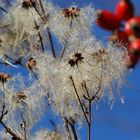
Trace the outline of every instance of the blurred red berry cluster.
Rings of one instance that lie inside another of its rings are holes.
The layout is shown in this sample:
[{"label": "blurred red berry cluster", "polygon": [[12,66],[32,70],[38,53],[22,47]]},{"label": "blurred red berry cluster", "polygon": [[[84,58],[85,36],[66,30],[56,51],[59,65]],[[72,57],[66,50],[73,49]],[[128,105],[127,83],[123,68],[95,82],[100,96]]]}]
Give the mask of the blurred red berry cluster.
[{"label": "blurred red berry cluster", "polygon": [[118,41],[127,48],[128,52],[128,56],[127,65],[128,68],[133,68],[137,63],[140,57],[140,16],[135,16],[134,11],[134,7],[133,3],[129,0],[119,0],[118,4],[116,6],[115,11],[114,13],[107,10],[98,10],[97,13],[97,19],[96,21],[97,23],[100,27],[109,31],[111,31],[111,34],[109,38],[110,41],[114,42]]}]

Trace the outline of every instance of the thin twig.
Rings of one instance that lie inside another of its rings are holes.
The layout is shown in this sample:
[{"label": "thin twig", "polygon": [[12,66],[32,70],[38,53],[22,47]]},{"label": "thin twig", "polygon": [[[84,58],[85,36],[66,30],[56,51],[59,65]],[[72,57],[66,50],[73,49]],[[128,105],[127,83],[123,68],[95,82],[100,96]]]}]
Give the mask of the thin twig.
[{"label": "thin twig", "polygon": [[8,11],[4,8],[0,6],[0,10],[1,10],[6,13],[8,13]]},{"label": "thin twig", "polygon": [[92,139],[91,138],[91,119],[92,109],[92,105],[90,100],[89,99],[88,108],[89,106],[88,119],[88,140]]},{"label": "thin twig", "polygon": [[27,126],[23,116],[23,113],[21,111],[21,116],[23,124],[24,134],[24,139],[27,140],[27,129],[26,128]]},{"label": "thin twig", "polygon": [[6,131],[10,134],[15,138],[17,139],[15,140],[23,140],[15,133],[8,127],[6,125],[1,119],[0,121],[1,125],[6,129]]},{"label": "thin twig", "polygon": [[43,39],[39,30],[39,26],[37,24],[36,20],[34,18],[35,26],[36,30],[37,28],[39,38],[41,45],[41,47],[44,54],[44,48]]},{"label": "thin twig", "polygon": [[76,134],[75,124],[74,126],[75,123],[73,119],[71,118],[69,121],[70,126],[73,134],[74,140],[78,140],[77,133]]},{"label": "thin twig", "polygon": [[63,58],[66,48],[66,46],[64,46],[61,53],[60,60]]},{"label": "thin twig", "polygon": [[43,13],[44,15],[45,13],[45,11],[43,5],[42,0],[38,0],[42,11]]},{"label": "thin twig", "polygon": [[[48,38],[49,36],[50,45],[53,57],[56,58],[55,50],[54,47],[51,34],[49,30],[49,28],[47,28]],[[45,15],[45,11],[41,0],[39,0],[39,2],[41,9],[43,13],[43,15]],[[45,23],[46,23],[46,19],[45,21],[44,16],[42,17],[36,8],[37,7],[34,7],[37,12]]]},{"label": "thin twig", "polygon": [[100,83],[98,89],[93,97],[90,99],[91,101],[95,99],[95,97],[99,98],[98,97],[97,95],[101,89],[101,81]]},{"label": "thin twig", "polygon": [[10,26],[10,24],[6,24],[8,25],[4,25],[0,26],[0,29],[4,28],[8,28],[6,27]]},{"label": "thin twig", "polygon": [[51,34],[49,30],[49,28],[47,32],[48,32],[49,42],[50,40],[50,45],[53,57],[56,58],[55,50],[54,47]]},{"label": "thin twig", "polygon": [[64,125],[64,126],[66,132],[67,138],[68,140],[72,140],[70,132],[68,125],[68,121],[66,117],[63,117]]},{"label": "thin twig", "polygon": [[[46,90],[46,89],[42,84],[40,80],[38,78],[33,69],[30,68],[30,69],[26,66],[23,64],[22,63],[22,57],[17,60],[13,60],[13,59],[6,55],[5,57],[9,59],[10,61],[14,61],[13,62],[9,62],[14,65],[19,65],[23,67],[24,69],[29,70],[31,71],[28,71],[32,74],[39,84],[43,89],[45,92]],[[4,63],[0,63],[1,64],[9,65],[10,64]]]},{"label": "thin twig", "polygon": [[62,59],[66,50],[67,44],[67,39],[66,42],[65,42],[63,47],[62,50],[60,57],[60,61]]},{"label": "thin twig", "polygon": [[101,88],[101,81],[100,81],[98,89],[95,94],[94,96],[90,97],[86,83],[83,84],[83,86],[85,89],[87,96],[86,98],[85,94],[83,97],[87,100],[88,100],[88,110],[89,108],[88,115],[88,140],[91,140],[91,121],[92,107],[92,102],[95,98],[96,96],[97,98],[97,95],[99,92]]},{"label": "thin twig", "polygon": [[7,109],[5,112],[5,105],[3,105],[3,108],[2,113],[0,119],[0,123],[6,130],[10,135],[11,133],[11,137],[12,135],[15,139],[16,137],[16,140],[22,140],[19,136],[8,127],[2,120],[4,117],[8,112]]},{"label": "thin twig", "polygon": [[53,127],[55,132],[58,132],[57,126],[55,122],[51,119],[49,119],[49,121]]},{"label": "thin twig", "polygon": [[74,88],[78,101],[80,104],[82,111],[87,122],[88,124],[88,119],[83,107],[82,103],[76,88],[75,85],[74,81],[72,76],[69,77],[72,82],[72,84]]},{"label": "thin twig", "polygon": [[91,118],[92,104],[92,100],[90,100],[90,94],[89,94],[87,86],[85,82],[84,82],[83,86],[84,86],[86,93],[88,97],[85,96],[83,97],[87,97],[86,98],[88,101],[88,140],[92,139],[91,138]]}]

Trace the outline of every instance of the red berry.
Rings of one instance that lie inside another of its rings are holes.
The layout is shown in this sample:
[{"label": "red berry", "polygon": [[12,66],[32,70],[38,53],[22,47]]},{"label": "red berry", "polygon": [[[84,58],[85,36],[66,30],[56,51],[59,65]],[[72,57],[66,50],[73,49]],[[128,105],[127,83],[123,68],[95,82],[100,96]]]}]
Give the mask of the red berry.
[{"label": "red berry", "polygon": [[99,10],[97,13],[97,20],[96,20],[98,25],[103,28],[107,30],[114,30],[119,28],[120,26],[120,21],[116,15],[106,10]]},{"label": "red berry", "polygon": [[132,54],[136,54],[134,55],[140,56],[140,39],[137,39],[131,42],[129,48],[129,52]]},{"label": "red berry", "polygon": [[134,15],[134,9],[133,5],[130,0],[120,0],[116,7],[116,14],[120,20],[126,20],[126,21],[133,17]]},{"label": "red berry", "polygon": [[118,41],[123,45],[128,45],[129,41],[128,40],[128,35],[123,31],[117,30],[113,32],[109,39],[114,42]]},{"label": "red berry", "polygon": [[139,56],[133,54],[129,54],[126,64],[128,68],[134,68],[138,61],[139,60]]},{"label": "red berry", "polygon": [[126,21],[125,27],[125,31],[129,36],[134,35],[136,37],[140,37],[140,17],[133,17],[135,18],[131,18],[127,23]]}]

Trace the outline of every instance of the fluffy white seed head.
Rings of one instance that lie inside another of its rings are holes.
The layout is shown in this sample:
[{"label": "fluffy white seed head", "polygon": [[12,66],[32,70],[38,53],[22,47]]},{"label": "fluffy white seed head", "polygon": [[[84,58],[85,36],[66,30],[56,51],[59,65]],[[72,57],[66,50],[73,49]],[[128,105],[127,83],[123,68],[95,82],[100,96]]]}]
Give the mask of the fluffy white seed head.
[{"label": "fluffy white seed head", "polygon": [[33,140],[41,140],[39,139],[43,140],[47,140],[45,139],[50,140],[64,140],[64,138],[61,133],[53,131],[45,130],[41,130],[35,133],[35,135],[30,139]]}]

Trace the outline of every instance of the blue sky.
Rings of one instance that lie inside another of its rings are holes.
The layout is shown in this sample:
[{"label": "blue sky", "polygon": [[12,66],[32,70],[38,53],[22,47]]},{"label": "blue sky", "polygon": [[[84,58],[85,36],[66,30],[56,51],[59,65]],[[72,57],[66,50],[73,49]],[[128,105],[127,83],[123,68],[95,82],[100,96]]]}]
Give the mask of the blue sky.
[{"label": "blue sky", "polygon": [[[114,106],[112,110],[107,106],[107,103],[101,103],[99,106],[99,110],[97,111],[93,110],[93,115],[92,136],[92,140],[140,140],[140,78],[139,73],[140,69],[140,65],[139,63],[136,67],[128,77],[127,80],[128,78],[129,83],[132,83],[129,85],[127,85],[123,88],[122,92],[125,97],[125,104],[122,104],[118,96],[116,96],[116,100]],[[117,0],[51,0],[55,3],[62,7],[66,7],[69,6],[74,3],[80,7],[86,5],[91,4],[97,9],[107,9],[113,11],[114,11],[116,3],[119,1]],[[93,31],[96,37],[100,39],[104,42],[107,40],[107,36],[109,33],[101,29],[95,25]],[[132,0],[133,4],[135,5],[136,15],[140,15],[140,0]],[[87,139],[85,127],[84,126],[80,132],[80,138],[81,140],[85,140]],[[130,86],[131,84],[135,86]]]}]

